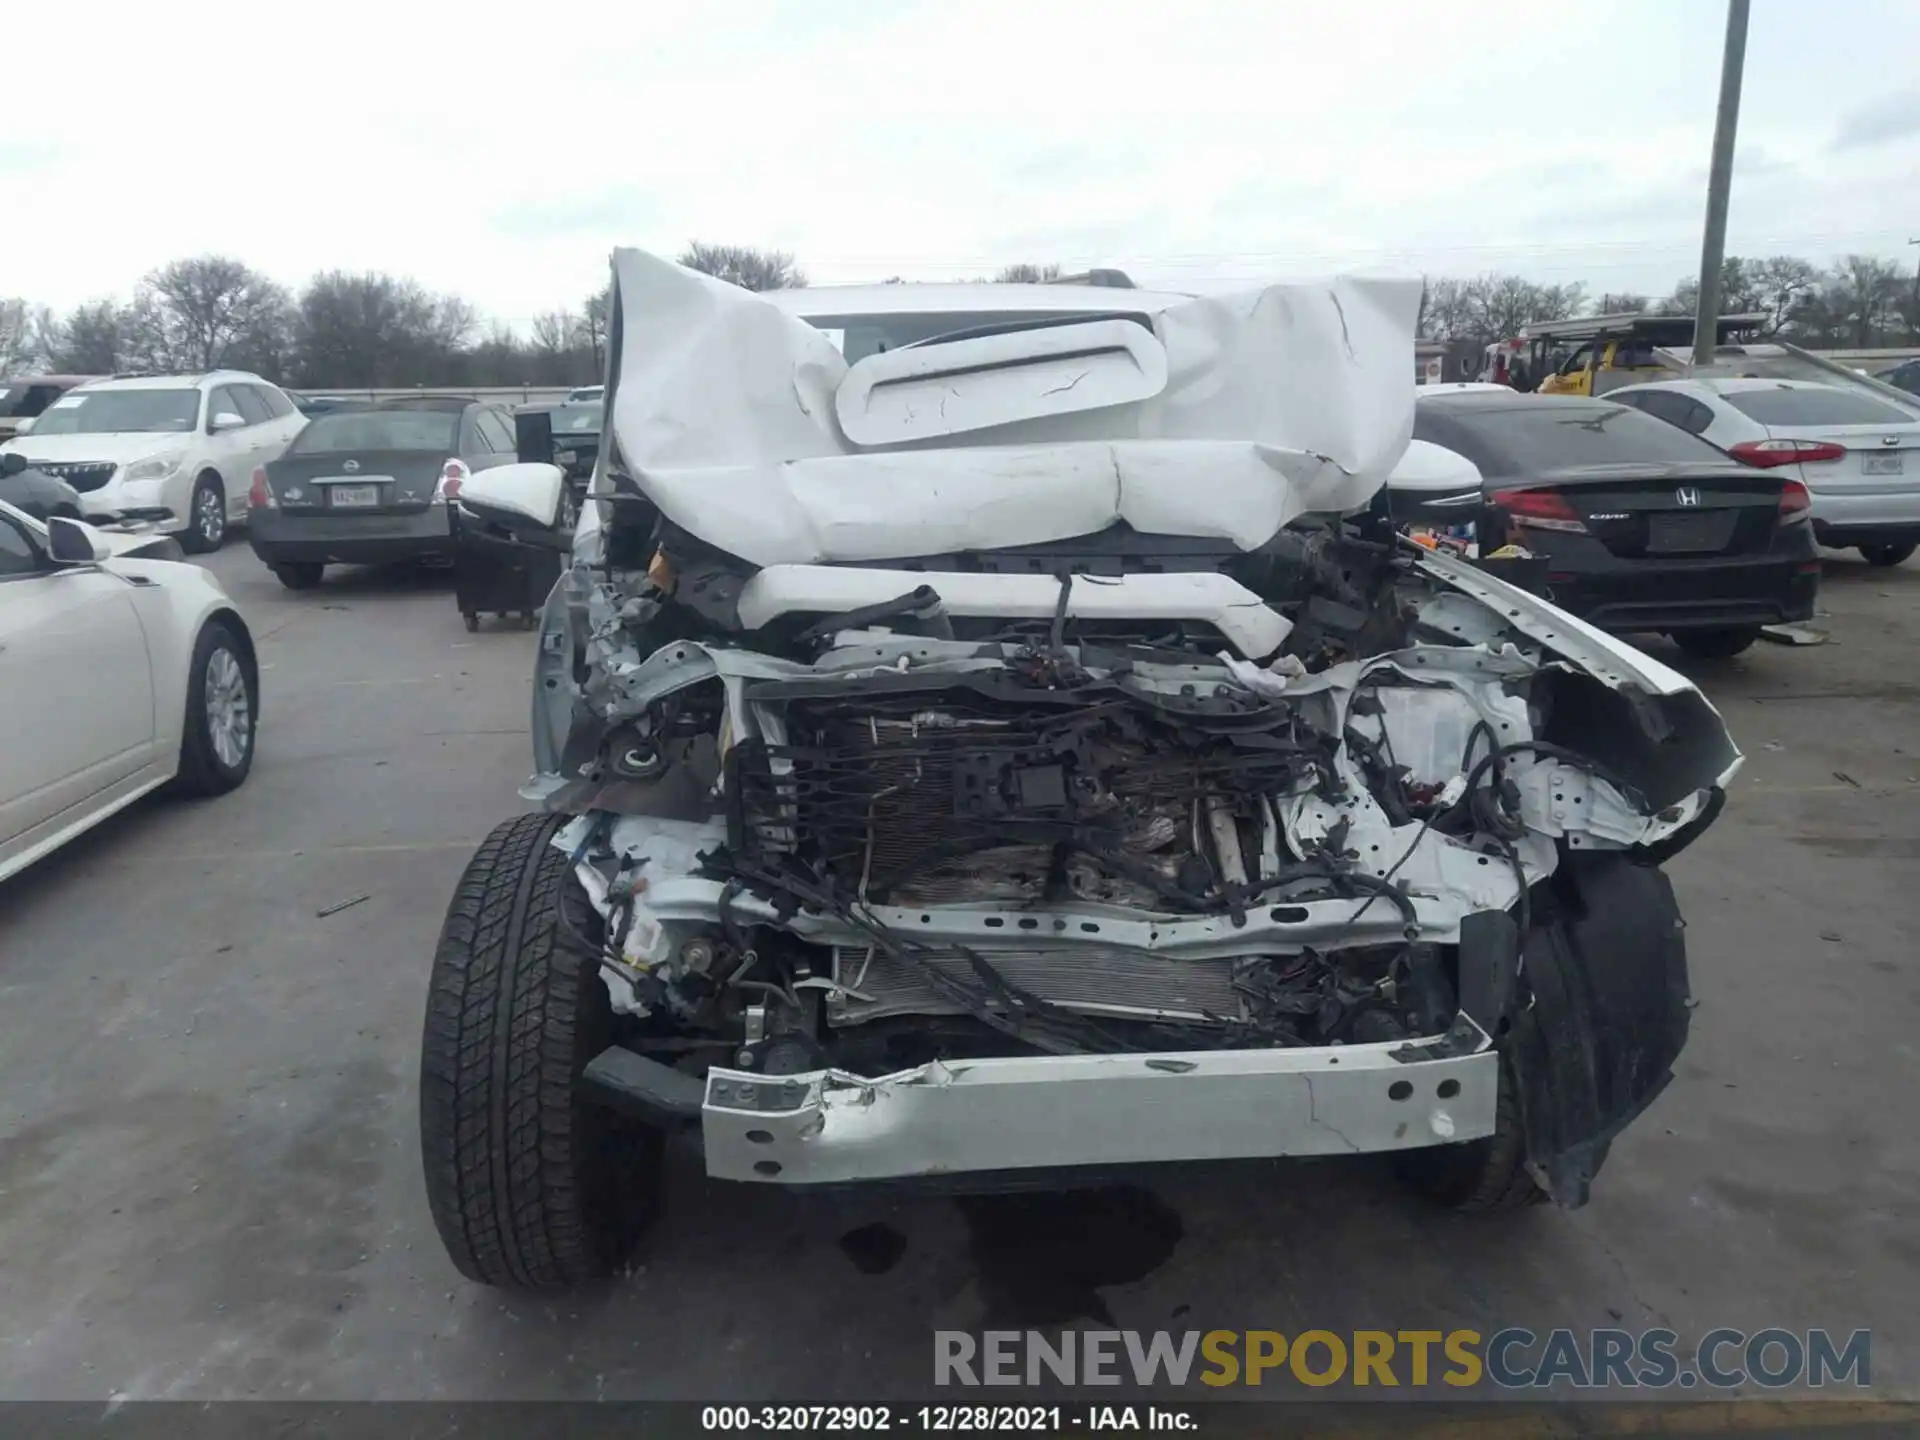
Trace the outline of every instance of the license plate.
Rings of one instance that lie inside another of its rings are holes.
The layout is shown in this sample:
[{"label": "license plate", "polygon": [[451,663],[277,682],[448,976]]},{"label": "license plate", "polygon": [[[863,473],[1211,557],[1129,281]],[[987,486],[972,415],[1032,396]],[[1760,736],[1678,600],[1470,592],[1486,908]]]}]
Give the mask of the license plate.
[{"label": "license plate", "polygon": [[329,487],[330,503],[333,508],[376,507],[380,502],[380,487],[374,483],[353,485],[338,485]]},{"label": "license plate", "polygon": [[1891,475],[1903,473],[1903,458],[1900,454],[1867,455],[1863,457],[1863,473],[1867,475]]},{"label": "license plate", "polygon": [[1656,514],[1651,520],[1648,549],[1650,553],[1693,553],[1724,550],[1731,539],[1736,517],[1732,510],[1714,510],[1695,513]]}]

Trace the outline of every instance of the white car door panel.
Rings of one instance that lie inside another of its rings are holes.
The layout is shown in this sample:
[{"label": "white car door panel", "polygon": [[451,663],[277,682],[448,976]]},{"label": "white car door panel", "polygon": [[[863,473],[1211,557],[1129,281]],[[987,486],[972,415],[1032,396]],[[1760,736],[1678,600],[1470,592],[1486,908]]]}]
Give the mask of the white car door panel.
[{"label": "white car door panel", "polygon": [[[222,478],[229,518],[245,511],[255,452],[265,426],[249,423],[237,428],[223,430],[206,435],[206,453],[211,465]],[[220,386],[213,391],[208,404],[208,424],[212,424],[214,417],[224,414],[238,415],[245,422],[249,417],[232,386]]]},{"label": "white car door panel", "polygon": [[0,845],[68,810],[79,807],[152,763],[156,734],[154,695],[148,647],[127,580],[103,570],[80,568],[27,572],[18,562],[23,533],[0,516],[0,738]]}]

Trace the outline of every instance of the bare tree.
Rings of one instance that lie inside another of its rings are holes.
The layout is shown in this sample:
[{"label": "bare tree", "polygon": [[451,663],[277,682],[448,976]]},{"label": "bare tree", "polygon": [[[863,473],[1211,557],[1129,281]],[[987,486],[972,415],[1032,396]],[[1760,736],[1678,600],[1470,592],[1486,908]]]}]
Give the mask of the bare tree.
[{"label": "bare tree", "polygon": [[1586,287],[1583,281],[1536,287],[1529,320],[1555,321],[1574,318],[1582,312],[1586,303]]},{"label": "bare tree", "polygon": [[[1737,256],[1726,256],[1722,262],[1720,293],[1722,315],[1753,313],[1763,308],[1762,288],[1757,279],[1756,262]],[[1673,315],[1693,315],[1697,313],[1699,300],[1699,281],[1695,274],[1678,280],[1672,294],[1659,304],[1658,313]]]},{"label": "bare tree", "polygon": [[1755,293],[1755,308],[1766,312],[1769,318],[1764,331],[1769,334],[1778,333],[1785,328],[1799,302],[1818,288],[1821,276],[1817,266],[1799,257],[1777,256],[1752,263],[1752,270]]},{"label": "bare tree", "polygon": [[594,358],[598,350],[593,338],[592,323],[588,318],[564,310],[536,316],[532,328],[532,379],[541,384],[580,384],[602,368]]},{"label": "bare tree", "polygon": [[753,291],[804,287],[808,283],[789,252],[761,251],[757,248],[692,241],[677,260],[682,265]]},{"label": "bare tree", "polygon": [[1648,296],[1637,292],[1607,292],[1600,297],[1595,306],[1595,313],[1601,315],[1642,313],[1646,311],[1650,302]]},{"label": "bare tree", "polygon": [[149,349],[156,358],[164,356],[169,369],[211,370],[229,361],[236,349],[255,355],[281,350],[288,316],[288,301],[285,289],[236,259],[210,255],[175,261],[148,274],[142,282],[139,298],[148,302],[142,318]]},{"label": "bare tree", "polygon": [[80,304],[63,319],[52,324],[45,346],[49,363],[56,371],[75,374],[109,374],[119,369],[124,346],[125,317],[121,306],[110,298]]},{"label": "bare tree", "polygon": [[1827,290],[1838,317],[1845,320],[1853,346],[1868,349],[1900,327],[1898,305],[1904,287],[1904,275],[1889,261],[1873,256],[1854,254],[1846,256],[1834,269]]},{"label": "bare tree", "polygon": [[1042,283],[1058,279],[1062,272],[1060,264],[1052,263],[1042,265],[1026,262],[1021,262],[1002,267],[993,277],[994,283]]},{"label": "bare tree", "polygon": [[606,347],[610,331],[610,319],[612,307],[612,287],[610,282],[583,303],[582,322],[585,340],[591,353],[592,373],[597,376],[604,372],[606,361]]},{"label": "bare tree", "polygon": [[40,356],[40,339],[35,326],[35,310],[22,298],[0,298],[0,378],[32,365]]},{"label": "bare tree", "polygon": [[1531,319],[1544,318],[1536,313],[1542,303],[1540,287],[1516,275],[1490,274],[1466,283],[1466,297],[1475,327],[1474,338],[1489,341],[1515,336]]},{"label": "bare tree", "polygon": [[1471,308],[1467,298],[1465,282],[1453,277],[1436,277],[1427,282],[1424,293],[1424,337],[1438,340],[1477,340],[1481,338],[1474,326]]},{"label": "bare tree", "polygon": [[577,322],[570,313],[563,311],[545,312],[534,318],[532,329],[533,346],[537,351],[556,356],[564,355],[572,346],[576,337]]},{"label": "bare tree", "polygon": [[297,374],[309,386],[381,386],[452,382],[460,379],[462,352],[478,323],[471,305],[454,297],[432,295],[416,282],[376,273],[353,274],[336,271],[315,276],[300,296],[294,340]]}]

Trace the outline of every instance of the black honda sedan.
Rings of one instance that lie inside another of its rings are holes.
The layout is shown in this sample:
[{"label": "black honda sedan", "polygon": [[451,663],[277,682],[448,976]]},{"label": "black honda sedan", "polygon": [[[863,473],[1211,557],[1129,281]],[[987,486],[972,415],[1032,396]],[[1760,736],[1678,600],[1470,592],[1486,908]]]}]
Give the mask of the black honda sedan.
[{"label": "black honda sedan", "polygon": [[281,457],[254,471],[250,494],[249,537],[253,549],[287,587],[301,590],[319,585],[327,563],[375,564],[451,558],[454,546],[448,507],[472,472],[516,461],[513,420],[505,409],[461,396],[426,396],[381,403],[370,408],[317,415],[301,430]]},{"label": "black honda sedan", "polygon": [[1738,463],[1705,441],[1624,405],[1582,397],[1476,391],[1437,394],[1417,400],[1414,435],[1472,460],[1483,476],[1485,507],[1477,524],[1480,555],[1513,544],[1546,561],[1546,595],[1555,605],[1609,632],[1664,632],[1688,654],[1703,658],[1731,657],[1754,643],[1763,627],[1812,616],[1821,567],[1813,541],[1808,492],[1798,481]]}]

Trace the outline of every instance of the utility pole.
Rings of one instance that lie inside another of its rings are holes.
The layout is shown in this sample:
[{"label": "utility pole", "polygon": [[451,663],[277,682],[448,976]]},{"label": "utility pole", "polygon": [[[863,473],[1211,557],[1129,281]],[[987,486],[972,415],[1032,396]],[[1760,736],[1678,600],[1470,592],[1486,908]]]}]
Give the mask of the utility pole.
[{"label": "utility pole", "polygon": [[1717,346],[1725,236],[1748,24],[1749,0],[1729,0],[1719,98],[1710,169],[1693,356],[1693,365],[1712,364]]},{"label": "utility pole", "polygon": [[[1917,257],[1912,310],[1908,325],[1910,332],[1920,331],[1920,258]],[[1912,246],[1920,246],[1920,239],[1910,239],[1908,243]]]}]

